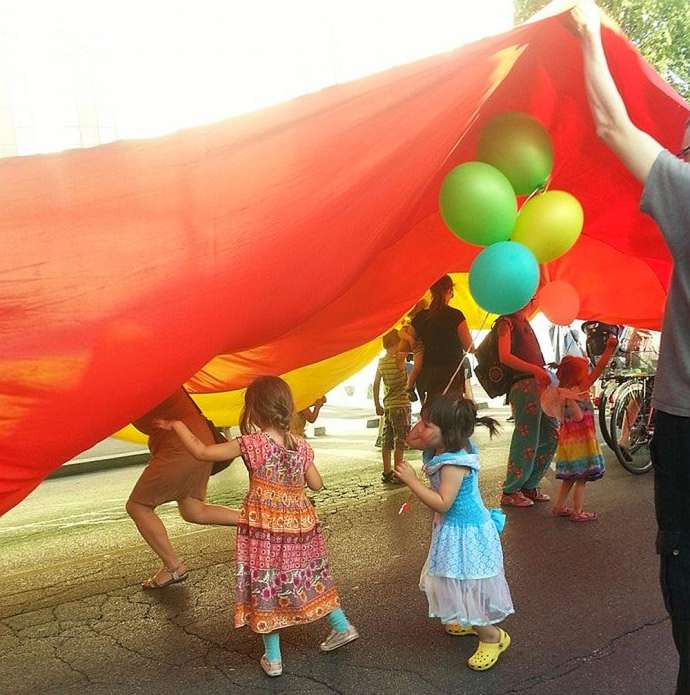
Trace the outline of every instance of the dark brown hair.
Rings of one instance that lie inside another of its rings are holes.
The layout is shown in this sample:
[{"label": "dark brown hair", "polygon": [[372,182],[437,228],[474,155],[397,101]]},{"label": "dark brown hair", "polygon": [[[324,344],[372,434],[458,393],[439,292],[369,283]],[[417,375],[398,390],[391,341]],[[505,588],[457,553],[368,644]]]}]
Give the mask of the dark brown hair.
[{"label": "dark brown hair", "polygon": [[465,450],[469,451],[469,440],[477,424],[487,427],[492,438],[499,430],[499,423],[491,417],[478,417],[476,404],[472,401],[456,394],[437,395],[423,406],[421,415],[424,420],[439,427],[445,450],[451,452]]},{"label": "dark brown hair", "polygon": [[247,434],[270,427],[273,427],[285,433],[286,447],[293,448],[293,439],[289,431],[290,423],[294,410],[294,401],[289,385],[281,378],[273,376],[262,376],[257,378],[247,387],[244,405],[240,418],[240,430],[243,434]]},{"label": "dark brown hair", "polygon": [[432,299],[429,309],[431,313],[436,313],[445,305],[444,296],[446,292],[454,287],[452,279],[449,275],[444,275],[435,282],[430,288]]}]

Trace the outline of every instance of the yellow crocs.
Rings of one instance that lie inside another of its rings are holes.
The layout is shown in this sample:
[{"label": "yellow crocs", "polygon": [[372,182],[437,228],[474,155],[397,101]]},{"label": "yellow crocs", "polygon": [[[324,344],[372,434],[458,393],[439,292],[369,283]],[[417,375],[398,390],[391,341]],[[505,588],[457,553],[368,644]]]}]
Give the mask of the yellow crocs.
[{"label": "yellow crocs", "polygon": [[498,643],[489,643],[480,641],[477,649],[467,662],[468,667],[476,671],[486,671],[493,667],[498,661],[499,657],[511,645],[511,639],[507,632],[499,628],[500,637]]},{"label": "yellow crocs", "polygon": [[475,629],[470,626],[463,626],[457,623],[452,623],[444,625],[446,633],[451,635],[458,636],[476,635]]}]

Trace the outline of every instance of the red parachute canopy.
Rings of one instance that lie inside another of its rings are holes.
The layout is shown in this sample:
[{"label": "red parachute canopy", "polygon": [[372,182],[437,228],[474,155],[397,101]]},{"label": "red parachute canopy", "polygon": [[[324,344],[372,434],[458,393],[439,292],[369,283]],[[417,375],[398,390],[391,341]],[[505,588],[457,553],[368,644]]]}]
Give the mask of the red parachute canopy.
[{"label": "red parachute canopy", "polygon": [[[552,187],[576,194],[585,209],[585,231],[572,252],[548,266],[551,276],[574,284],[582,299],[581,317],[659,329],[672,262],[657,228],[638,211],[640,188],[596,136],[585,96],[579,43],[558,17],[552,17],[449,53],[326,90],[254,114],[152,140],[121,142],[91,149],[0,161],[0,232],[4,248],[0,263],[0,514],[19,502],[54,468],[149,410],[217,355],[224,354],[191,382],[196,391],[220,391],[243,387],[258,373],[281,374],[365,344],[393,324],[438,276],[448,271],[466,271],[478,250],[459,241],[444,228],[436,206],[440,182],[453,165],[474,158],[478,132],[490,116],[507,111],[527,111],[548,127],[556,151]],[[607,28],[604,38],[610,65],[634,121],[670,149],[678,146],[689,107],[656,75],[624,37]]]}]

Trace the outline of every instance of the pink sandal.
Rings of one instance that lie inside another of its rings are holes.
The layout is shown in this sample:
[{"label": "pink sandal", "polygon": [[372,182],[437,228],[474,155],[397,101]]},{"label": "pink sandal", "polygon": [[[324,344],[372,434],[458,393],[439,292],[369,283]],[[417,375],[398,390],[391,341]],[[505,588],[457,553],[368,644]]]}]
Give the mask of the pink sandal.
[{"label": "pink sandal", "polygon": [[551,516],[556,517],[570,517],[573,513],[571,509],[567,507],[563,507],[559,509],[554,507],[550,511]]},{"label": "pink sandal", "polygon": [[575,522],[584,522],[593,521],[597,519],[597,514],[593,512],[588,512],[582,511],[580,512],[572,513],[570,516],[570,521]]}]

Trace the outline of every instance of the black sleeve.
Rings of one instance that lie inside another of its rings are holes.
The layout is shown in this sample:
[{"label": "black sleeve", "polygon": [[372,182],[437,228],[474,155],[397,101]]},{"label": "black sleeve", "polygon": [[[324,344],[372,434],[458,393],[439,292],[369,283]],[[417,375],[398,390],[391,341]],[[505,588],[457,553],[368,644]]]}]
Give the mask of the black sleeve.
[{"label": "black sleeve", "polygon": [[454,323],[456,328],[466,320],[466,318],[462,311],[451,307],[452,314]]}]

